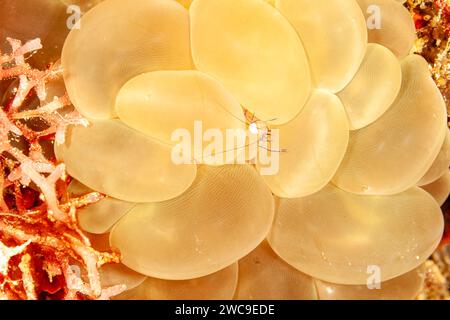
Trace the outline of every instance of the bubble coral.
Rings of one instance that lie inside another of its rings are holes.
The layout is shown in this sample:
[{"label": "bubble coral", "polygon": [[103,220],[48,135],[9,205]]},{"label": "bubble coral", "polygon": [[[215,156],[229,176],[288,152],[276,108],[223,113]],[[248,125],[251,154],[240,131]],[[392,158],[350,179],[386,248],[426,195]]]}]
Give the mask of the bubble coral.
[{"label": "bubble coral", "polygon": [[329,184],[318,193],[302,198],[280,200],[273,227],[268,237],[269,242],[274,250],[286,261],[301,271],[320,279],[335,283],[355,285],[365,284],[367,279],[367,266],[376,265],[382,270],[381,281],[385,281],[401,275],[417,267],[431,255],[441,240],[444,226],[442,214],[438,204],[428,193],[418,187],[414,187],[402,193],[390,196],[368,196],[349,193]]},{"label": "bubble coral", "polygon": [[371,43],[377,43],[391,50],[399,59],[403,59],[410,53],[417,38],[415,31],[414,21],[406,8],[401,4],[405,1],[389,0],[356,0],[365,15],[370,26],[368,29],[368,41]]},{"label": "bubble coral", "polygon": [[317,295],[313,278],[299,271],[279,258],[276,253],[272,250],[268,242],[264,241],[253,251],[239,261],[239,278],[235,298],[241,300],[264,300],[268,299],[283,300],[317,300]]},{"label": "bubble coral", "polygon": [[[117,120],[91,121],[90,127],[73,127],[69,129],[65,144],[56,144],[55,153],[58,159],[66,163],[69,174],[76,178],[81,182],[95,190],[99,191],[121,200],[132,202],[148,202],[168,200],[181,194],[192,184],[196,174],[196,167],[192,165],[176,165],[171,162],[170,153],[170,147],[131,129]],[[120,154],[125,154],[129,157],[126,162],[121,159]],[[159,179],[153,180],[156,175],[159,175]],[[110,175],[110,171],[116,174]]]},{"label": "bubble coral", "polygon": [[190,9],[192,57],[196,68],[219,79],[238,99],[244,107],[257,114],[260,119],[269,120],[277,124],[286,123],[298,114],[308,97],[311,86],[310,72],[304,48],[301,41],[289,23],[276,9],[260,0],[220,0],[216,1],[198,0],[192,3]]},{"label": "bubble coral", "polygon": [[311,94],[310,98],[303,110],[297,117],[287,124],[274,127],[280,129],[280,145],[288,151],[280,153],[279,168],[277,174],[264,176],[265,180],[275,195],[286,198],[296,198],[317,192],[327,184],[336,172],[345,154],[348,145],[349,133],[349,127],[345,111],[339,98],[329,92],[317,90]]},{"label": "bubble coral", "polygon": [[[87,117],[97,119],[108,119],[115,115],[114,106],[117,93],[122,86],[131,78],[145,72],[161,70],[177,70],[190,69],[192,65],[190,53],[189,34],[189,19],[187,11],[174,1],[156,0],[150,1],[142,0],[138,1],[134,0],[132,4],[119,0],[109,0],[99,4],[85,14],[81,20],[82,28],[72,30],[65,42],[61,58],[63,67],[65,71],[64,78],[72,102],[81,113]],[[85,71],[80,73],[81,68]]]},{"label": "bubble coral", "polygon": [[264,300],[268,299],[275,300],[314,300],[318,299],[325,300],[403,300],[414,299],[423,286],[424,282],[424,272],[425,268],[423,265],[397,278],[380,283],[378,289],[371,289],[366,285],[338,285],[313,278],[295,269],[284,261],[272,250],[267,241],[265,241],[251,253],[239,261],[239,280],[234,299],[251,300]]},{"label": "bubble coral", "polygon": [[[56,153],[66,164],[68,172],[88,188],[106,194],[109,198],[80,214],[80,224],[93,233],[110,232],[109,243],[121,252],[124,266],[149,278],[129,293],[128,298],[184,298],[183,288],[190,288],[193,297],[206,298],[195,293],[198,287],[211,285],[208,279],[219,279],[229,295],[234,279],[233,272],[218,276],[238,260],[243,272],[239,276],[236,297],[252,298],[266,273],[280,293],[264,288],[267,297],[316,298],[355,297],[394,298],[385,292],[376,297],[364,291],[370,265],[379,266],[385,289],[404,287],[398,298],[411,298],[421,283],[415,271],[437,247],[443,233],[443,220],[439,205],[448,194],[448,133],[445,103],[430,74],[426,60],[409,53],[416,38],[412,18],[398,0],[319,0],[315,1],[291,0],[211,0],[177,1],[170,0],[134,1],[105,0],[90,10],[81,19],[82,28],[71,31],[65,42],[61,60],[68,93],[77,110],[91,121],[91,127],[72,127],[64,144],[56,147]],[[192,122],[197,120],[223,131],[227,128],[253,128],[269,146],[267,152],[279,154],[279,170],[273,175],[260,177],[257,170],[264,166],[258,159],[248,164],[213,166],[191,164],[179,166],[171,163],[170,152],[173,145],[169,134],[181,127],[192,133]],[[302,283],[304,290],[293,290],[286,278]],[[279,129],[280,149],[273,149],[275,135],[269,135]],[[381,28],[377,28],[376,5],[381,11]],[[187,281],[172,291],[170,281]]]},{"label": "bubble coral", "polygon": [[[173,128],[185,128],[190,132],[194,132],[194,124],[198,119],[202,119],[202,130],[217,129],[225,133],[227,129],[246,130],[246,121],[239,102],[224,88],[222,84],[211,77],[198,71],[159,71],[142,74],[132,79],[123,86],[116,97],[116,112],[120,120],[132,128],[168,144],[175,144],[173,140]],[[224,153],[220,159],[225,160],[217,162],[213,153],[210,158],[203,158],[204,153],[200,148],[192,157],[194,162],[221,165],[227,163],[226,159],[231,159],[231,163],[235,162],[234,149]],[[245,140],[241,145],[235,147],[241,152],[245,151]],[[171,120],[171,126],[166,125],[168,116]]]},{"label": "bubble coral", "polygon": [[315,280],[318,295],[320,300],[413,300],[423,288],[424,284],[424,272],[425,266],[422,266],[403,275],[388,281],[381,283],[379,289],[370,289],[365,285],[353,286],[332,284],[319,280]]},{"label": "bubble coral", "polygon": [[235,291],[238,277],[238,265],[235,263],[230,266],[221,270],[206,276],[189,280],[165,280],[154,278],[146,278],[144,282],[139,286],[131,290],[125,292],[115,297],[114,300],[119,300],[123,299],[128,300],[231,300]]},{"label": "bubble coral", "polygon": [[438,204],[442,206],[447,199],[448,197],[448,191],[450,188],[450,172],[447,170],[443,175],[436,180],[426,185],[422,186],[422,188],[432,195],[435,199]]},{"label": "bubble coral", "polygon": [[350,137],[349,148],[343,161],[333,181],[339,187],[347,191],[360,194],[381,195],[387,195],[402,192],[415,185],[426,173],[438,155],[448,130],[446,125],[447,121],[446,108],[441,94],[430,76],[428,65],[424,59],[416,55],[411,55],[402,60],[402,71],[403,77],[402,86],[395,102],[379,120],[367,127],[352,133]]},{"label": "bubble coral", "polygon": [[[83,230],[92,234],[103,234],[109,231],[120,218],[137,205],[136,203],[124,201],[110,197],[104,197],[97,202],[79,209],[77,217],[78,217],[78,223]],[[72,180],[68,187],[68,194],[75,197],[93,192],[93,190],[87,187],[76,180]]]},{"label": "bubble coral", "polygon": [[367,47],[367,33],[365,19],[356,2],[352,0],[319,0],[315,1],[301,0],[276,0],[276,6],[279,10],[291,23],[297,31],[305,47],[312,70],[315,85],[321,89],[326,89],[333,93],[341,91],[352,80],[362,61]]},{"label": "bubble coral", "polygon": [[231,264],[248,253],[264,239],[270,228],[273,218],[273,198],[262,178],[248,165],[231,165],[220,167],[200,167],[196,180],[192,186],[181,196],[165,202],[142,204],[135,207],[112,228],[110,239],[111,245],[122,253],[123,263],[134,270],[153,277],[171,280],[183,280],[204,276],[217,271]]}]

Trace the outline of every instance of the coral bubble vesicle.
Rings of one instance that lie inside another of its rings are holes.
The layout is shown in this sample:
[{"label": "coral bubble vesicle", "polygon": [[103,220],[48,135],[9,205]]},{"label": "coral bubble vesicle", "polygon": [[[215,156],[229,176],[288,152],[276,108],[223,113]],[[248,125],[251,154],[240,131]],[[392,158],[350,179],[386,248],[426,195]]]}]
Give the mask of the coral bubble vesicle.
[{"label": "coral bubble vesicle", "polygon": [[441,177],[429,184],[425,185],[420,188],[422,188],[433,196],[437,203],[441,206],[444,204],[448,197],[450,192],[450,172],[447,170]]},{"label": "coral bubble vesicle", "polygon": [[295,119],[288,123],[274,128],[279,129],[280,141],[279,168],[276,174],[263,177],[275,195],[286,198],[295,198],[308,195],[317,192],[329,182],[338,168],[344,156],[348,145],[349,133],[349,126],[344,108],[340,100],[334,95],[325,91],[314,91],[304,109]]},{"label": "coral bubble vesicle", "polygon": [[243,106],[255,114],[259,119],[277,124],[285,123],[293,119],[300,111],[310,94],[311,82],[310,72],[306,55],[300,39],[291,25],[275,8],[261,0],[194,0],[190,7],[192,55],[196,68],[220,80],[240,102]]},{"label": "coral bubble vesicle", "polygon": [[232,300],[235,291],[238,277],[238,263],[233,264],[221,270],[206,276],[189,280],[166,280],[148,277],[141,285],[116,297],[116,299],[135,300]]},{"label": "coral bubble vesicle", "polygon": [[354,76],[363,60],[367,45],[367,30],[364,16],[355,0],[276,0],[276,6],[285,17],[290,21],[297,31],[304,45],[310,63],[315,84],[321,89],[326,89],[334,93],[341,91],[350,81]]},{"label": "coral bubble vesicle", "polygon": [[[137,204],[135,203],[115,199],[110,197],[105,197],[97,202],[85,207],[79,209],[77,218],[80,226],[84,231],[94,234],[102,234],[108,232],[114,224],[132,208]],[[74,180],[69,184],[68,191],[70,195],[77,196],[82,196],[94,191],[81,184],[80,182]]]},{"label": "coral bubble vesicle", "polygon": [[395,100],[400,90],[402,81],[402,75],[400,63],[390,50],[378,44],[369,44],[366,53],[365,57],[358,71],[355,76],[345,89],[338,94],[347,112],[350,123],[350,128],[353,130],[362,128],[374,122],[385,113]]},{"label": "coral bubble vesicle", "polygon": [[181,194],[190,187],[196,176],[196,165],[175,165],[171,158],[171,147],[146,136],[126,126],[118,120],[98,120],[91,122],[89,127],[76,126],[70,128],[65,144],[61,145],[55,144],[55,150],[57,157],[65,162],[69,174],[88,187],[117,199],[130,202],[147,202],[168,200]]},{"label": "coral bubble vesicle", "polygon": [[339,187],[349,192],[360,194],[386,195],[399,193],[417,184],[430,167],[441,149],[447,130],[447,116],[445,104],[443,98],[431,77],[427,63],[421,56],[411,55],[403,60],[402,65],[403,80],[399,95],[394,103],[382,117],[367,127],[351,132],[348,151],[333,181]]},{"label": "coral bubble vesicle", "polygon": [[441,210],[432,197],[420,188],[414,187],[400,194],[389,196],[367,196],[348,193],[330,184],[321,191],[311,196],[294,199],[280,199],[276,212],[274,224],[268,239],[275,252],[288,263],[299,270],[315,278],[338,284],[365,285],[368,279],[368,271],[375,267],[378,271],[379,281],[386,281],[410,271],[423,263],[436,248],[441,239],[444,225]]},{"label": "coral bubble vesicle", "polygon": [[127,290],[132,290],[140,285],[146,280],[146,276],[138,273],[128,268],[122,264],[118,263],[119,264],[108,264],[101,267],[100,272],[100,276],[103,288],[106,288],[119,285],[125,285]]},{"label": "coral bubble vesicle", "polygon": [[[169,144],[175,143],[173,134],[180,128],[187,130],[191,137],[195,137],[195,122],[201,122],[202,132],[211,129],[219,130],[222,136],[226,138],[227,130],[246,132],[246,121],[240,104],[223,86],[220,82],[205,74],[197,71],[158,71],[142,74],[132,79],[121,88],[116,101],[116,111],[121,121],[140,132]],[[197,163],[202,163],[203,150],[199,150],[201,154],[194,154]],[[236,149],[241,150],[245,147],[245,141],[229,152],[234,153]],[[230,158],[226,153],[221,158]]]},{"label": "coral bubble vesicle", "polygon": [[426,174],[422,177],[418,184],[420,186],[429,184],[433,182],[443,175],[448,169],[450,165],[450,131],[447,130],[446,137],[439,153],[432,165],[428,170]]},{"label": "coral bubble vesicle", "polygon": [[119,0],[108,0],[99,4],[85,14],[80,21],[82,27],[73,29],[66,40],[62,54],[62,64],[67,90],[74,105],[86,117],[96,119],[107,119],[115,116],[114,107],[117,92],[129,79],[141,73],[159,70],[179,70],[192,68],[189,39],[189,19],[187,9],[175,1],[157,0],[133,0],[132,2]]},{"label": "coral bubble vesicle", "polygon": [[244,300],[316,300],[317,296],[314,283],[314,279],[307,275],[302,273],[291,266],[278,257],[267,242],[268,241],[264,241],[253,251],[239,261],[239,278],[238,285],[234,299]]},{"label": "coral bubble vesicle", "polygon": [[358,3],[367,20],[368,34],[368,39],[370,43],[378,43],[390,49],[399,59],[403,59],[410,53],[417,38],[415,25],[410,13],[401,3],[403,1],[383,0],[357,0]]},{"label": "coral bubble vesicle", "polygon": [[133,209],[114,226],[111,232],[110,242],[113,247],[119,249],[123,257],[123,263],[134,270],[152,277],[170,280],[186,280],[204,276],[215,272],[235,262],[253,250],[267,235],[272,223],[274,212],[274,201],[272,195],[263,180],[250,165],[228,165],[223,167],[200,166],[197,178],[192,187],[178,198],[164,202],[138,205]]},{"label": "coral bubble vesicle", "polygon": [[318,280],[315,281],[319,297],[322,300],[413,300],[424,286],[424,267],[422,266],[405,274],[390,280],[380,283],[379,284],[379,288],[374,287],[370,289],[367,284],[363,285],[342,285],[329,283]]}]

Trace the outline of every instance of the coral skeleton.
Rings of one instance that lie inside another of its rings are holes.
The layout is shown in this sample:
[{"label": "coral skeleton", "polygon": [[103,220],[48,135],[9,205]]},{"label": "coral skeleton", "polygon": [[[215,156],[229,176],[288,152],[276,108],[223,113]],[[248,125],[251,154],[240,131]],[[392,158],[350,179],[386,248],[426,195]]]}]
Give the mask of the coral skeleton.
[{"label": "coral skeleton", "polygon": [[[49,100],[47,96],[47,85],[61,76],[61,69],[52,64],[44,72],[35,69],[27,63],[27,58],[42,47],[39,38],[22,44],[19,40],[7,39],[13,51],[8,54],[0,53],[0,82],[16,80],[12,85],[9,97],[3,101],[0,111],[0,189],[2,193],[0,200],[0,299],[107,299],[122,292],[125,288],[121,285],[103,289],[100,282],[99,268],[106,263],[114,263],[119,261],[119,254],[111,252],[102,253],[93,249],[89,240],[78,227],[76,216],[77,209],[100,200],[103,196],[95,192],[76,198],[69,198],[67,188],[70,178],[66,175],[64,163],[56,163],[54,156],[46,156],[45,142],[63,143],[67,125],[80,125],[87,126],[88,122],[74,110],[69,108],[71,104],[67,94]],[[35,95],[40,102],[36,108],[26,108],[27,102]],[[43,125],[37,129],[29,124],[36,119]]]}]

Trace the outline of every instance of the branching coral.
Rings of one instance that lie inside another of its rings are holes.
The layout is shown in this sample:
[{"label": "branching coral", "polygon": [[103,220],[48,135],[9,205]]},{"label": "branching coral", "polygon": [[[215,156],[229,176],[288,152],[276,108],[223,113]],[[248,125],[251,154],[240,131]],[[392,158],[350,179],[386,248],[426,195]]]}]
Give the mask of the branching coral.
[{"label": "branching coral", "polygon": [[[64,112],[64,108],[70,105],[69,96],[55,97],[52,102],[31,109],[23,108],[29,98],[35,94],[42,103],[47,97],[47,84],[61,75],[61,70],[52,66],[44,71],[35,70],[26,61],[30,55],[42,48],[39,38],[23,44],[19,40],[8,39],[13,53],[0,55],[0,81],[15,78],[19,79],[18,83],[10,89],[11,95],[0,110],[0,139],[1,143],[0,174],[1,207],[0,220],[0,297],[8,299],[83,299],[108,298],[123,291],[123,286],[102,289],[99,276],[98,269],[102,264],[119,261],[117,254],[98,252],[92,248],[89,241],[77,225],[76,209],[98,201],[102,196],[95,192],[76,198],[68,198],[66,190],[69,180],[65,172],[65,164],[56,164],[45,155],[43,141],[56,139],[57,143],[64,143],[65,130],[68,125],[87,125],[87,121],[74,110]],[[30,121],[37,118],[46,125],[40,130],[30,129]],[[79,275],[73,270],[80,270]]]}]

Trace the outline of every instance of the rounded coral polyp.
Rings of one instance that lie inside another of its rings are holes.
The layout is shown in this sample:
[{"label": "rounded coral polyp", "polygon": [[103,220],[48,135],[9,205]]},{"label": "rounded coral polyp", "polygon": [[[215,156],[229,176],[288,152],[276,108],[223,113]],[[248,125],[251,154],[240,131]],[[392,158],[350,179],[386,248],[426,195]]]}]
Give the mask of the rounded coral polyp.
[{"label": "rounded coral polyp", "polygon": [[369,44],[363,61],[358,71],[355,76],[351,81],[338,95],[342,102],[346,110],[350,124],[352,130],[360,129],[371,124],[381,117],[392,105],[400,91],[402,80],[402,73],[400,63],[393,53],[389,49],[377,44]]},{"label": "rounded coral polyp", "polygon": [[154,278],[148,278],[140,285],[135,289],[125,292],[114,299],[135,300],[232,300],[235,291],[238,277],[238,263],[233,263],[232,265],[207,276],[189,280],[165,280]]},{"label": "rounded coral polyp", "polygon": [[247,165],[227,165],[222,167],[200,166],[197,178],[192,187],[178,198],[164,202],[138,205],[117,223],[112,229],[110,239],[111,245],[122,253],[123,263],[134,270],[152,277],[173,280],[185,280],[204,276],[215,272],[235,262],[255,248],[266,236],[272,224],[274,204],[272,195],[262,179],[253,168]]},{"label": "rounded coral polyp", "polygon": [[162,201],[177,197],[189,188],[195,179],[197,169],[195,165],[176,165],[172,162],[171,153],[171,147],[131,129],[117,120],[92,121],[88,127],[76,126],[70,128],[65,143],[61,145],[55,144],[55,152],[59,160],[63,160],[69,174],[88,187],[112,197],[129,202],[143,202]]},{"label": "rounded coral polyp", "polygon": [[141,285],[145,281],[146,277],[128,268],[120,263],[115,263],[113,264],[107,264],[101,267],[99,271],[100,273],[100,277],[103,288],[106,288],[121,285],[125,285],[127,291],[132,290]]},{"label": "rounded coral polyp", "polygon": [[[102,234],[108,232],[116,222],[137,204],[135,203],[124,201],[109,197],[105,197],[97,202],[85,207],[79,209],[77,213],[78,222],[82,230],[94,234]],[[95,191],[74,180],[69,184],[68,193],[73,196],[80,196],[88,194]]]},{"label": "rounded coral polyp", "polygon": [[370,284],[370,289],[367,284],[364,285],[354,286],[333,284],[318,280],[315,281],[318,294],[320,300],[413,300],[417,296],[424,286],[424,266],[422,266],[396,278],[380,283],[376,283]]},{"label": "rounded coral polyp", "polygon": [[333,183],[346,191],[359,194],[386,195],[394,194],[404,191],[417,184],[430,167],[441,149],[447,130],[447,116],[445,103],[436,85],[431,78],[428,65],[422,57],[415,55],[410,55],[402,61],[403,84],[396,100],[386,113],[370,126],[354,131],[350,135],[349,149],[337,173],[333,179]]},{"label": "rounded coral polyp", "polygon": [[365,16],[368,23],[368,41],[371,43],[378,43],[388,48],[395,54],[397,58],[402,59],[406,57],[410,53],[417,38],[415,25],[410,13],[401,3],[405,1],[380,0],[356,0]]},{"label": "rounded coral polyp", "polygon": [[312,71],[315,85],[320,89],[326,89],[333,93],[341,91],[350,81],[354,76],[363,60],[367,45],[367,30],[364,17],[355,0],[275,0],[276,6],[296,29],[301,39],[306,51]]},{"label": "rounded coral polyp", "polygon": [[448,169],[450,165],[450,131],[447,130],[446,136],[444,142],[438,155],[431,166],[428,170],[426,174],[422,177],[418,184],[420,186],[426,185],[432,183],[444,174]]},{"label": "rounded coral polyp", "polygon": [[192,55],[196,68],[220,80],[240,102],[243,106],[255,114],[259,119],[276,124],[286,123],[294,118],[302,109],[310,93],[311,83],[309,66],[303,46],[295,31],[286,19],[273,7],[261,0],[195,0],[190,7]]},{"label": "rounded coral polyp", "polygon": [[234,299],[243,300],[313,300],[317,299],[316,289],[315,288],[314,279],[307,275],[302,273],[291,266],[278,257],[265,240],[253,251],[239,261],[239,278],[238,285]]},{"label": "rounded coral polyp", "polygon": [[[175,146],[177,142],[174,135],[178,129],[187,130],[191,138],[191,150],[195,150],[191,158],[200,164],[205,162],[209,164],[222,165],[228,163],[235,163],[235,159],[238,152],[245,151],[245,140],[246,120],[239,102],[224,88],[222,84],[213,78],[198,71],[158,71],[139,75],[126,83],[120,90],[116,99],[116,111],[121,121],[133,128],[149,136]],[[201,123],[201,134],[211,129],[218,131],[224,140],[227,136],[227,132],[239,132],[244,138],[242,142],[229,150],[224,146],[223,150],[217,150],[222,153],[217,155],[194,149],[194,143],[196,134],[195,129],[195,122]]]},{"label": "rounded coral polyp", "polygon": [[[275,174],[263,176],[266,182],[276,196],[287,198],[295,198],[315,193],[325,186],[330,181],[337,170],[347,150],[349,135],[349,126],[344,108],[339,98],[329,92],[317,90],[313,93],[301,113],[293,120],[287,124],[271,128],[279,130],[280,145],[279,158],[279,167]],[[258,163],[258,168],[264,168],[262,164]]]},{"label": "rounded coral polyp", "polygon": [[131,6],[128,1],[116,0],[108,0],[99,4],[85,14],[80,21],[81,27],[71,31],[65,42],[62,54],[62,64],[67,90],[74,105],[86,117],[96,119],[106,119],[115,117],[114,105],[117,92],[129,79],[142,73],[159,70],[183,70],[192,68],[189,39],[189,19],[187,9],[175,1],[157,0],[135,0]]},{"label": "rounded coral polyp", "polygon": [[441,206],[444,204],[448,197],[450,193],[450,172],[447,170],[443,175],[436,180],[429,184],[422,186],[423,189],[433,196],[437,203]]},{"label": "rounded coral polyp", "polygon": [[292,199],[280,199],[273,227],[268,238],[270,244],[276,253],[295,268],[315,278],[334,283],[353,285],[363,285],[367,283],[369,269],[380,270],[379,281],[385,281],[397,277],[417,267],[425,261],[438,245],[442,236],[444,225],[443,217],[440,208],[433,198],[422,189],[414,187],[402,193],[390,196],[369,196],[352,194],[341,190],[330,184],[318,193],[307,197]]}]

